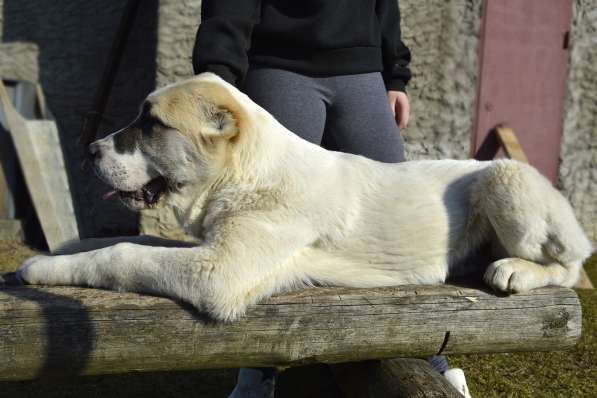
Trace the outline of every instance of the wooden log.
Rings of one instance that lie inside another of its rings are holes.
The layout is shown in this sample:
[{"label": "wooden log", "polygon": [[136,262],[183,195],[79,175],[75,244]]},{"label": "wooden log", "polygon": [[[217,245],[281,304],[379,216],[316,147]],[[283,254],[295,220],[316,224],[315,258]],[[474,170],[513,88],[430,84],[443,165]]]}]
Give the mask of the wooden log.
[{"label": "wooden log", "polygon": [[334,363],[396,357],[426,357],[440,352],[454,354],[521,351],[547,351],[571,348],[581,334],[581,308],[575,291],[563,288],[542,288],[530,292],[501,297],[485,291],[446,285],[442,286],[410,286],[370,289],[316,288],[275,296],[249,308],[245,317],[234,323],[219,323],[211,321],[188,306],[163,298],[72,287],[0,287],[0,380],[29,379],[48,375],[99,374],[141,371],[186,370],[190,369],[262,366],[286,367],[314,363]]},{"label": "wooden log", "polygon": [[396,359],[377,360],[333,365],[334,377],[344,398],[375,398],[379,397],[392,398],[462,398],[461,394],[449,383],[445,377],[438,372],[425,360],[412,358],[394,358]]}]

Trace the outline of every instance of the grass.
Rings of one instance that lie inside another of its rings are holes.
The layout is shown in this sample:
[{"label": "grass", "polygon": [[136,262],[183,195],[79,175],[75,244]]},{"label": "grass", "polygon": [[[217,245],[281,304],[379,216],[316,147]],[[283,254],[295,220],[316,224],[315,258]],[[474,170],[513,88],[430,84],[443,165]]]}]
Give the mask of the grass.
[{"label": "grass", "polygon": [[[449,360],[451,366],[464,369],[472,396],[477,397],[587,397],[597,397],[597,290],[577,290],[582,305],[583,317],[583,334],[575,349],[563,352],[531,353],[520,353],[485,355],[451,356]],[[597,252],[585,264],[585,268],[593,283],[597,282]]]},{"label": "grass", "polygon": [[[597,290],[578,290],[583,309],[583,336],[575,348],[565,352],[496,354],[487,355],[449,356],[451,367],[462,367],[466,373],[471,393],[475,398],[508,397],[597,397]],[[12,382],[0,383],[0,395],[10,397],[124,397],[141,396],[145,398],[154,397],[224,397],[234,387],[236,370],[215,370],[210,371],[112,375],[108,376],[82,377],[67,380]],[[35,251],[17,242],[0,241],[0,272],[11,272],[26,258],[33,255]],[[584,265],[593,283],[597,282],[597,253]]]}]

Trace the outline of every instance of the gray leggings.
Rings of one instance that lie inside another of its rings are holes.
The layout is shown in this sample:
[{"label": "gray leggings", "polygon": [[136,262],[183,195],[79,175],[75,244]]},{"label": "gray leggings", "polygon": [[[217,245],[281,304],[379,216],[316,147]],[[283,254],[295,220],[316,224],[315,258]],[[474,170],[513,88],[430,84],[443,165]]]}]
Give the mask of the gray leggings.
[{"label": "gray leggings", "polygon": [[[249,69],[244,85],[244,92],[253,100],[268,111],[287,128],[302,138],[327,149],[362,155],[383,162],[399,162],[404,161],[402,138],[390,108],[385,87],[380,73],[372,73],[327,77],[310,77],[288,71],[262,67]],[[228,398],[242,398],[246,396],[273,397],[276,372],[274,368],[242,368],[239,373],[237,386]]]},{"label": "gray leggings", "polygon": [[304,139],[331,150],[357,154],[383,162],[399,162],[404,161],[403,145],[399,130],[390,108],[385,87],[380,73],[371,73],[326,77],[311,77],[284,70],[261,67],[249,69],[244,85],[244,92],[257,103],[268,111],[287,128]]}]

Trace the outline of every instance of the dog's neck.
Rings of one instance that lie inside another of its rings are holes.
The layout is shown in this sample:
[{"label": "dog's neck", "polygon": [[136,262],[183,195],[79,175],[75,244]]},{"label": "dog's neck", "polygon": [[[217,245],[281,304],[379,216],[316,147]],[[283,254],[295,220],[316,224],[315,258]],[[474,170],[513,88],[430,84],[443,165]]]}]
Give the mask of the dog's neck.
[{"label": "dog's neck", "polygon": [[[253,130],[241,132],[246,135],[242,141],[238,142],[234,151],[223,169],[206,184],[200,187],[189,186],[182,191],[174,194],[170,203],[175,209],[175,215],[180,226],[193,236],[200,237],[204,222],[209,222],[209,218],[217,216],[218,203],[221,191],[236,191],[235,195],[228,195],[227,198],[234,197],[240,200],[243,195],[249,192],[271,192],[291,186],[298,187],[292,181],[309,181],[313,176],[312,164],[317,162],[317,158],[325,155],[325,150],[302,139],[287,129],[268,113],[259,108],[254,114],[257,119],[250,124],[258,127]],[[303,174],[302,178],[295,178],[295,174]]]},{"label": "dog's neck", "polygon": [[[244,184],[254,184],[256,188],[266,189],[283,183],[282,179],[293,173],[301,172],[302,166],[306,163],[311,163],[313,157],[321,157],[325,150],[301,138],[286,128],[270,114],[258,106],[258,110],[254,114],[255,119],[251,124],[256,127],[251,131],[244,131],[247,136],[245,142],[237,148],[233,169],[237,174],[233,176]],[[310,173],[314,170],[310,167],[306,167]]]}]

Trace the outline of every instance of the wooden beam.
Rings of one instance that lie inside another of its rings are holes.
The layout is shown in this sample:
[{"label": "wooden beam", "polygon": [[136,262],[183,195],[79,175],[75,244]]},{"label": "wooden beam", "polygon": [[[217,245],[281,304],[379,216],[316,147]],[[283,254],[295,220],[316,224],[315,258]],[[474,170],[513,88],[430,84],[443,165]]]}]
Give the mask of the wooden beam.
[{"label": "wooden beam", "polygon": [[482,290],[443,285],[439,286],[408,286],[372,289],[316,288],[275,296],[251,307],[240,321],[224,324],[211,321],[188,306],[167,299],[127,293],[69,287],[0,287],[0,380],[28,379],[51,375],[96,374],[213,368],[264,366],[286,367],[314,363],[335,363],[397,357],[425,357],[442,352],[448,354],[560,350],[572,347],[581,335],[581,308],[575,291],[563,288],[544,288],[525,293],[502,297]]}]

